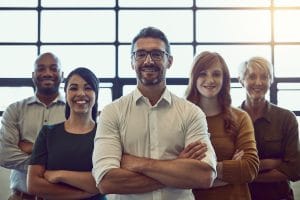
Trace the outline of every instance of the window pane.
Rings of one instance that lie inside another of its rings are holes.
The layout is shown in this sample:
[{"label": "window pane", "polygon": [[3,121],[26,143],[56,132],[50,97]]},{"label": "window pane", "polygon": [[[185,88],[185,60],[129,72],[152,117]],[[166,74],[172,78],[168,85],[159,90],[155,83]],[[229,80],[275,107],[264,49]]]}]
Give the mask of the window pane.
[{"label": "window pane", "polygon": [[265,45],[226,45],[200,45],[198,46],[197,47],[197,54],[203,51],[210,51],[219,53],[224,59],[227,64],[228,68],[229,68],[231,77],[238,77],[238,67],[242,62],[247,60],[251,57],[256,56],[261,56],[269,60],[271,60],[271,46]]},{"label": "window pane", "polygon": [[104,88],[100,87],[98,99],[98,110],[103,110],[104,106],[105,106],[110,103],[112,102],[112,92],[111,88]]},{"label": "window pane", "polygon": [[278,105],[284,108],[291,110],[300,110],[299,97],[300,99],[300,83],[279,83],[278,86]]},{"label": "window pane", "polygon": [[274,66],[275,76],[278,77],[299,77],[300,75],[300,69],[299,71],[300,62],[299,58],[300,46],[288,45],[276,45],[274,49]]},{"label": "window pane", "polygon": [[296,6],[300,6],[300,0],[272,0],[274,1],[274,5],[277,6],[289,6],[287,7]]},{"label": "window pane", "polygon": [[115,40],[115,12],[113,11],[53,11],[42,11],[41,36],[42,42],[107,42],[111,42]]},{"label": "window pane", "polygon": [[274,30],[275,41],[282,42],[291,42],[300,41],[300,30],[299,26],[295,25],[298,23],[298,19],[300,18],[300,10],[278,10],[274,12],[274,23],[275,21]]},{"label": "window pane", "polygon": [[0,7],[36,7],[37,5],[37,0],[1,0],[0,3]]},{"label": "window pane", "polygon": [[1,94],[5,94],[5,98],[3,98],[1,99],[0,110],[3,111],[12,103],[20,100],[31,96],[35,94],[34,93],[33,88],[29,87],[0,87],[0,92]]},{"label": "window pane", "polygon": [[[242,11],[232,10],[229,11],[225,10],[201,10],[197,12],[196,22],[197,30],[197,41],[202,42],[269,42],[271,37],[270,26],[270,11],[260,10],[240,10]],[[254,32],[253,27],[256,27]]]},{"label": "window pane", "polygon": [[120,7],[189,7],[193,5],[192,2],[192,0],[142,0],[144,1],[138,0],[119,0],[119,3]]},{"label": "window pane", "polygon": [[0,14],[0,25],[1,29],[0,34],[0,42],[36,42],[37,40],[37,12],[35,11],[1,11]]},{"label": "window pane", "polygon": [[42,2],[42,6],[45,7],[111,7],[115,6],[115,0],[100,0],[102,1],[96,0],[43,0]]},{"label": "window pane", "polygon": [[193,16],[191,11],[184,11],[178,10],[174,11],[164,10],[145,10],[123,11],[121,10],[119,14],[120,18],[119,19],[119,40],[123,42],[131,42],[133,38],[141,29],[145,27],[152,26],[156,27],[162,30],[167,36],[170,42],[191,42],[193,37],[192,38],[192,34]]},{"label": "window pane", "polygon": [[35,46],[5,46],[0,45],[0,53],[1,57],[0,62],[0,78],[31,78],[32,76],[32,72],[34,68],[34,62],[36,58],[37,54],[37,47]]},{"label": "window pane", "polygon": [[264,6],[269,6],[270,4],[270,0],[196,0],[196,5],[199,7],[238,7],[245,6],[249,7]]},{"label": "window pane", "polygon": [[[167,70],[167,78],[173,78],[175,77],[180,78],[188,78],[190,70],[191,63],[193,58],[193,50],[192,46],[186,45],[171,45],[171,53],[174,57],[173,62],[171,68]],[[131,50],[131,46],[127,45],[122,45],[120,46],[119,47],[119,57],[118,61],[119,71],[119,75],[120,77],[124,77],[131,78],[136,77],[135,73],[131,66],[131,56],[130,52]]]},{"label": "window pane", "polygon": [[77,67],[86,67],[92,70],[97,76],[102,78],[115,77],[115,47],[111,45],[91,46],[86,45],[80,46],[72,46],[68,45],[66,46],[42,46],[41,49],[42,52],[54,52],[61,60],[62,65],[65,76],[72,70]]}]

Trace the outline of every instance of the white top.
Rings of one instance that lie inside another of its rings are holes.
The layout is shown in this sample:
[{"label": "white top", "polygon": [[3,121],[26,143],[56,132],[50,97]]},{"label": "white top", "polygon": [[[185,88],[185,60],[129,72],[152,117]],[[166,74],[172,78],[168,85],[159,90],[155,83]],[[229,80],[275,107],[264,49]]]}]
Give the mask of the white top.
[{"label": "white top", "polygon": [[[189,144],[198,140],[207,144],[208,150],[205,157],[202,161],[208,163],[215,171],[216,165],[216,156],[210,141],[208,131],[205,114],[198,107],[182,98],[175,96],[166,89],[158,102],[153,107],[147,98],[142,95],[138,89],[106,106],[101,113],[100,119],[95,138],[93,158],[93,174],[98,184],[106,173],[113,168],[120,168],[120,163],[122,152],[141,157],[145,157],[162,160],[176,159],[182,150]],[[109,199],[131,200],[138,199],[148,200],[157,199],[170,199],[174,200],[179,199],[194,199],[193,195],[190,189],[178,189],[169,187],[142,194],[108,195]]]}]

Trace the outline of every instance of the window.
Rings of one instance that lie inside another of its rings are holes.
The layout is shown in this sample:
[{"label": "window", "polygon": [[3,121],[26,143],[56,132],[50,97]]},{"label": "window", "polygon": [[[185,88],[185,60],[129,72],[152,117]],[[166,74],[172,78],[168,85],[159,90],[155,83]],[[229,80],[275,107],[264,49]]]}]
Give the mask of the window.
[{"label": "window", "polygon": [[131,69],[130,56],[130,43],[135,34],[142,28],[146,26],[157,26],[165,32],[171,43],[171,52],[174,57],[174,62],[172,66],[167,72],[167,82],[171,91],[183,97],[188,81],[192,59],[195,55],[205,50],[216,51],[224,57],[230,69],[232,80],[232,92],[233,105],[240,105],[246,93],[237,80],[237,67],[243,61],[253,56],[262,56],[274,63],[274,83],[268,95],[269,99],[274,103],[292,110],[300,117],[300,107],[296,101],[290,102],[291,95],[295,99],[300,98],[300,77],[298,53],[300,49],[300,26],[295,26],[300,15],[300,1],[290,0],[142,0],[117,0],[1,0],[0,5],[0,52],[1,56],[0,65],[0,94],[8,94],[9,98],[0,100],[0,117],[8,103],[32,94],[31,74],[34,60],[38,54],[49,51],[53,52],[59,56],[62,63],[65,76],[74,68],[81,66],[87,67],[94,71],[101,81],[100,88],[99,105],[100,109],[113,100],[132,90],[136,85],[135,72]]}]

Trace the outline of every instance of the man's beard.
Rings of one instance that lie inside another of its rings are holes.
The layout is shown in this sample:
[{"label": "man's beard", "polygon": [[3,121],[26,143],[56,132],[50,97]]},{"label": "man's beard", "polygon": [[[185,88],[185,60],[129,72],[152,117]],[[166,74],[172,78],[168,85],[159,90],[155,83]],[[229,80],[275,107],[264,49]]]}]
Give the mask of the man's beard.
[{"label": "man's beard", "polygon": [[[165,80],[165,71],[158,67],[154,65],[150,65],[152,66],[145,66],[138,69],[137,74],[138,80],[144,85],[150,86],[151,85],[156,85],[160,83],[164,80]],[[143,69],[145,69],[146,68],[150,68],[148,69],[154,70],[154,71],[159,73],[157,77],[149,79],[147,77],[143,76]]]}]

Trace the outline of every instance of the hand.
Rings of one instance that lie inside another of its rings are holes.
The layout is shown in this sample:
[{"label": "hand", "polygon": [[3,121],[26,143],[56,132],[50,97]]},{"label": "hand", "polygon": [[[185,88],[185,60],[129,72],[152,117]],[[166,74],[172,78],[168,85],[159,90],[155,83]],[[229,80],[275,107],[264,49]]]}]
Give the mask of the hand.
[{"label": "hand", "polygon": [[45,170],[44,177],[48,182],[55,184],[55,183],[59,183],[60,181],[60,174],[61,170],[47,170],[46,172]]},{"label": "hand", "polygon": [[236,150],[232,158],[232,160],[241,160],[244,154],[244,151],[242,150],[236,149]]},{"label": "hand", "polygon": [[33,147],[33,143],[26,140],[20,140],[18,144],[18,145],[21,150],[22,151],[28,154],[31,154],[32,152]]},{"label": "hand", "polygon": [[179,155],[178,158],[188,158],[192,159],[201,160],[205,157],[205,153],[207,152],[207,145],[205,143],[201,143],[200,141],[190,143]]}]

